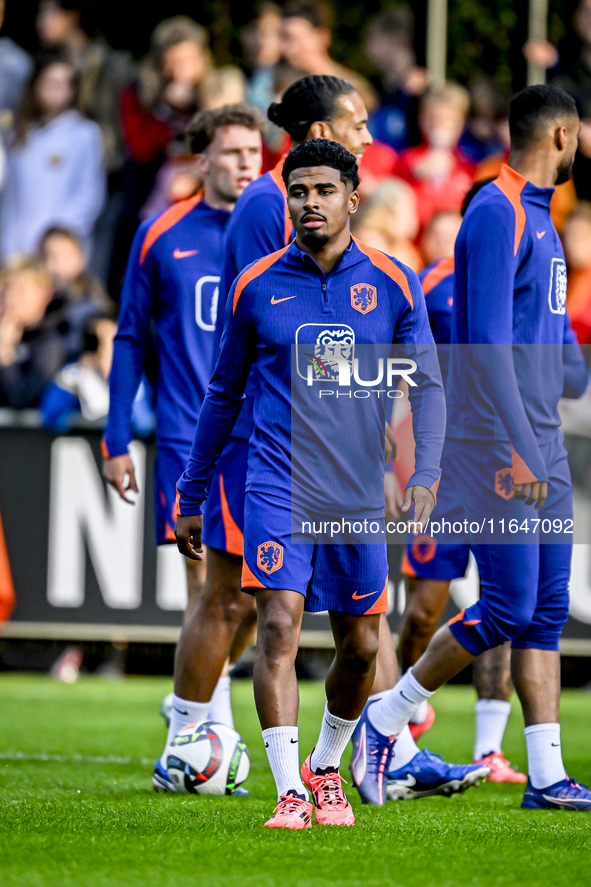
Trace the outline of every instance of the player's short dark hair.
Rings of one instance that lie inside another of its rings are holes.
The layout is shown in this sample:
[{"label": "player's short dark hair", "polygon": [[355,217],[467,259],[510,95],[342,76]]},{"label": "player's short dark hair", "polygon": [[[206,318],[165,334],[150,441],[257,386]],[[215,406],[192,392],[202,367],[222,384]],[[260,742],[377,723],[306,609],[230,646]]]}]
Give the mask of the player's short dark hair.
[{"label": "player's short dark hair", "polygon": [[357,189],[360,183],[359,173],[356,158],[339,143],[326,139],[306,140],[288,154],[283,166],[282,172],[283,182],[287,185],[290,173],[299,168],[326,166],[338,170],[342,182],[351,184],[353,190]]},{"label": "player's short dark hair", "polygon": [[303,141],[306,137],[311,125],[317,121],[330,122],[337,114],[337,103],[339,98],[355,92],[355,88],[342,78],[330,75],[309,75],[297,81],[286,90],[280,103],[272,102],[267,113],[269,120],[284,129],[296,141]]},{"label": "player's short dark hair", "polygon": [[186,132],[186,139],[193,154],[203,153],[214,139],[216,131],[220,128],[228,126],[242,126],[248,129],[257,130],[263,135],[266,127],[262,114],[255,108],[243,103],[225,105],[216,109],[210,109],[198,112],[189,123]]},{"label": "player's short dark hair", "polygon": [[301,18],[307,21],[315,28],[324,28],[332,31],[334,24],[334,15],[332,7],[320,0],[292,0],[282,8],[282,16],[284,19],[289,18]]},{"label": "player's short dark hair", "polygon": [[537,85],[524,88],[513,97],[510,105],[509,120],[511,143],[514,148],[521,149],[535,141],[539,137],[541,128],[561,119],[578,116],[576,104],[573,98],[564,91],[556,87],[548,85]]}]

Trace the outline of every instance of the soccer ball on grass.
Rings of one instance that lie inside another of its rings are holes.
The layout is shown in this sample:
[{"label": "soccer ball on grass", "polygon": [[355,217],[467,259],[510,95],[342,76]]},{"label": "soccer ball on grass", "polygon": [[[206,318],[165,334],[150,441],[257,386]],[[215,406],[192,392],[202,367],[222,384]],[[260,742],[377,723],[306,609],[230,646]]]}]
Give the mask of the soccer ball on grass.
[{"label": "soccer ball on grass", "polygon": [[206,795],[231,795],[246,779],[249,773],[250,763],[246,745],[238,733],[232,727],[209,721],[189,725],[181,730],[173,739],[167,750],[167,770],[176,792]]}]

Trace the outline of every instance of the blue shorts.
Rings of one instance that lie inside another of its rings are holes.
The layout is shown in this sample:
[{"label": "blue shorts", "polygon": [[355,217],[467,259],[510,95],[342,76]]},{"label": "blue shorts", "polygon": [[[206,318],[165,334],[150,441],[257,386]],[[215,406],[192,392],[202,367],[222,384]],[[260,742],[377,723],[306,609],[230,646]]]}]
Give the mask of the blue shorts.
[{"label": "blue shorts", "polygon": [[[469,560],[469,548],[466,543],[448,544],[440,542],[430,534],[425,534],[414,537],[409,534],[401,565],[401,571],[405,576],[444,581],[451,581],[465,576]],[[430,520],[445,520],[452,522],[463,519],[464,515],[462,504],[453,485],[447,463],[447,456],[450,442],[446,441],[441,458],[441,480],[437,493],[437,503]]]},{"label": "blue shorts", "polygon": [[[451,631],[462,646],[475,656],[510,639],[513,647],[558,650],[560,634],[568,616],[570,568],[572,549],[568,534],[528,533],[502,534],[497,523],[484,536],[469,531],[470,548],[477,562],[481,586],[481,597],[478,603],[460,613],[450,624]],[[513,519],[520,525],[527,520],[530,527],[532,520],[566,521],[572,518],[572,492],[568,462],[561,435],[557,434],[553,440],[540,446],[549,473],[549,497],[540,512],[513,497],[511,447],[501,442],[477,443],[470,441],[453,441],[449,462],[457,495],[464,504],[465,518],[475,524],[493,516],[495,521],[505,519],[505,529]]]},{"label": "blue shorts", "polygon": [[243,556],[244,546],[244,509],[246,478],[248,459],[248,440],[231,438],[225,447],[218,461],[212,480],[206,506],[202,536],[203,542],[206,546],[235,555]]},{"label": "blue shorts", "polygon": [[[287,500],[264,493],[248,492],[246,496],[245,515],[244,559],[242,578],[242,589],[250,594],[261,588],[294,590],[305,597],[305,609],[310,612],[335,611],[362,615],[376,614],[388,611],[388,564],[385,544],[336,544],[320,542],[322,535],[311,533],[292,534],[292,504]],[[314,515],[301,513],[300,520],[314,522]]]},{"label": "blue shorts", "polygon": [[191,448],[191,444],[186,442],[180,442],[174,446],[157,444],[155,460],[154,499],[156,545],[175,543],[174,528],[177,514],[176,507],[176,489],[177,483],[185,468],[189,458]]}]

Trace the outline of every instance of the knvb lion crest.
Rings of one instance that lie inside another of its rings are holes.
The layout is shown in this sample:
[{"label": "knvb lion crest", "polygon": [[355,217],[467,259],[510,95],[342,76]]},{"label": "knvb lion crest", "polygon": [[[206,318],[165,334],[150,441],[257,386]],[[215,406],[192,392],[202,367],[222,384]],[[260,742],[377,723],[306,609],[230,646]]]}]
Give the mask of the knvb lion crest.
[{"label": "knvb lion crest", "polygon": [[507,500],[511,499],[514,495],[514,481],[512,468],[506,467],[508,468],[499,469],[495,475],[495,491],[498,496]]},{"label": "knvb lion crest", "polygon": [[357,311],[365,315],[376,307],[377,303],[377,289],[373,286],[365,283],[361,283],[351,287],[351,305]]},{"label": "knvb lion crest", "polygon": [[281,568],[283,564],[283,547],[277,543],[272,541],[268,541],[258,545],[257,556],[257,567],[269,575]]}]

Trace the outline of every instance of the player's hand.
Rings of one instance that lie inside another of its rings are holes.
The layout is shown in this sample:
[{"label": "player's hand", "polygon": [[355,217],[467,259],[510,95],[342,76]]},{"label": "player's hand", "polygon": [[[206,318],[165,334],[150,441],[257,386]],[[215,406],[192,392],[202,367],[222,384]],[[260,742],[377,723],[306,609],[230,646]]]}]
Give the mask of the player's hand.
[{"label": "player's hand", "polygon": [[429,489],[423,486],[418,485],[407,487],[402,505],[401,512],[405,513],[409,511],[413,502],[415,503],[414,526],[412,530],[413,535],[417,536],[425,531],[428,522],[435,505],[435,498]]},{"label": "player's hand", "polygon": [[399,517],[402,504],[402,497],[398,480],[394,472],[385,472],[384,477],[385,499],[385,511],[386,519],[390,521]]},{"label": "player's hand", "polygon": [[548,482],[536,482],[534,483],[523,484],[515,486],[514,494],[516,499],[526,500],[526,505],[531,505],[535,503],[535,510],[540,510],[543,506],[548,496]]},{"label": "player's hand", "polygon": [[385,463],[387,466],[390,460],[395,461],[397,460],[397,441],[389,424],[385,423]]},{"label": "player's hand", "polygon": [[130,491],[137,493],[139,492],[138,486],[136,481],[134,464],[129,453],[105,460],[103,467],[103,474],[108,483],[115,489],[123,500],[128,503],[134,505],[134,501],[127,497],[126,493]]},{"label": "player's hand", "polygon": [[201,539],[203,520],[203,515],[179,516],[176,518],[175,529],[175,535],[179,551],[186,557],[190,559],[199,561],[203,559],[203,549]]}]

